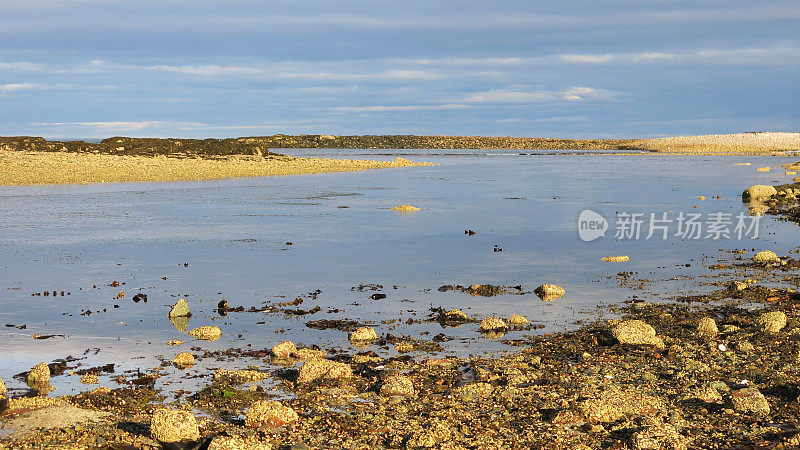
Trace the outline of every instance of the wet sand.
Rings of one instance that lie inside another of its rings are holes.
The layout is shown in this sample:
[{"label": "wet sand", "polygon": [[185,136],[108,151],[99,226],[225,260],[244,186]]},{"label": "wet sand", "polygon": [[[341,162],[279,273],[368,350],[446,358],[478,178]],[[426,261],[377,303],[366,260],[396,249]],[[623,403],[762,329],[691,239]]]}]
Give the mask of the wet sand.
[{"label": "wet sand", "polygon": [[255,177],[275,175],[292,175],[420,166],[429,163],[418,163],[401,158],[391,161],[358,160],[318,158],[296,158],[285,156],[243,156],[197,157],[139,156],[67,152],[17,151],[0,150],[0,186],[18,185],[69,184],[146,181],[205,180],[239,177]]}]

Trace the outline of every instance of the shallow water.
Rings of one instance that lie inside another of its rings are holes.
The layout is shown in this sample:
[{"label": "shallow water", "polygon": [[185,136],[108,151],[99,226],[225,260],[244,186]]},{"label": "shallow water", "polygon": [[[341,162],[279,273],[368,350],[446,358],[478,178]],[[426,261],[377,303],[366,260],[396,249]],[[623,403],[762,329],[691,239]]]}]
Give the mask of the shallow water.
[{"label": "shallow water", "polygon": [[[667,280],[674,277],[696,277],[705,265],[725,256],[718,249],[772,249],[781,255],[794,248],[796,226],[764,217],[758,240],[615,240],[612,233],[593,242],[581,242],[575,227],[580,210],[590,208],[611,219],[617,213],[744,212],[740,192],[749,185],[788,182],[779,165],[795,161],[796,157],[521,155],[514,151],[455,155],[363,150],[285,150],[289,155],[392,159],[399,154],[441,165],[347,173],[190,182],[103,184],[79,186],[0,187],[0,325],[25,325],[26,329],[0,328],[0,375],[14,393],[23,384],[10,378],[39,362],[75,355],[81,369],[116,362],[118,371],[151,369],[194,346],[193,354],[229,348],[265,349],[283,340],[353,352],[344,332],[312,330],[304,325],[308,320],[350,318],[374,325],[379,333],[428,339],[440,332],[457,339],[442,343],[446,354],[462,355],[514,349],[496,340],[482,338],[475,324],[443,329],[437,324],[387,324],[380,321],[423,319],[431,307],[460,308],[473,316],[522,314],[544,329],[507,333],[505,340],[562,329],[598,315],[598,306],[619,303],[643,292],[619,287],[613,276],[624,269],[654,280],[648,287],[648,295],[664,297],[700,288],[693,280]],[[544,282],[566,287],[565,297],[547,304],[532,294],[481,298],[458,292],[437,292],[441,284],[517,284],[530,291]],[[219,300],[247,308],[287,301],[319,289],[317,300],[307,299],[298,308],[322,307],[319,313],[298,317],[275,313],[231,313],[222,318],[215,310]],[[210,367],[269,366],[257,357],[222,362],[208,357],[189,371],[166,367],[158,385],[191,389],[205,382],[202,378],[186,381],[181,375],[204,375]],[[215,342],[197,341],[176,329],[166,317],[169,307],[179,298],[186,298],[193,313],[188,328],[212,324],[223,328],[223,338]],[[54,378],[55,396],[85,389],[74,375]],[[351,288],[368,283],[381,284],[387,299],[370,300],[371,291],[357,292]],[[399,213],[388,209],[405,202],[423,209],[413,213]],[[600,257],[629,254],[629,263],[605,263]],[[44,290],[70,292],[69,296],[31,296]],[[42,340],[31,339],[33,333],[66,335]],[[132,302],[134,293],[147,293],[148,302]],[[179,348],[165,345],[172,338],[188,342]],[[369,348],[383,355],[396,355],[394,349]],[[115,382],[101,377],[101,384],[116,388]],[[761,166],[773,166],[773,172],[755,172]],[[466,228],[478,232],[474,237],[464,235]],[[113,280],[124,284],[118,288],[108,286]],[[739,161],[751,162],[752,166],[734,166]],[[125,299],[115,298],[124,289]]]}]

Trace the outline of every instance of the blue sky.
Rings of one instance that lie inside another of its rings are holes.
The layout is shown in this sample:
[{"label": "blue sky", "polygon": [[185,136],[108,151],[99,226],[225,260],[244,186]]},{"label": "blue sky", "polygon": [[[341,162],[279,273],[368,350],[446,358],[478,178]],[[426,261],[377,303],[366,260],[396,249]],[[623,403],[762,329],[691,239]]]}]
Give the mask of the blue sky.
[{"label": "blue sky", "polygon": [[463,0],[456,1],[300,0],[275,1],[213,0],[1,0],[0,5],[0,135],[31,135],[61,138],[127,136],[222,137],[284,134],[439,134],[564,137],[638,137],[754,131],[800,131],[800,2],[792,1],[671,0],[507,1]]}]

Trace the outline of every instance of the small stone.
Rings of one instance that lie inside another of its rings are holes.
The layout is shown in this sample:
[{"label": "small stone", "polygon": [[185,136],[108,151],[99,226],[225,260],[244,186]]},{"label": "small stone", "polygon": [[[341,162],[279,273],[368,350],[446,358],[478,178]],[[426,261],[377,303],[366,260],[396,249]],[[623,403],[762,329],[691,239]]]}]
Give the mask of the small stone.
[{"label": "small stone", "polygon": [[255,403],[251,406],[245,415],[245,425],[250,428],[257,428],[263,426],[278,427],[288,425],[297,422],[299,418],[298,414],[290,407],[282,405],[279,401],[262,400]]},{"label": "small stone", "polygon": [[349,338],[352,341],[368,341],[377,340],[378,337],[375,331],[372,327],[360,327],[350,333]]},{"label": "small stone", "polygon": [[220,338],[222,334],[221,328],[214,326],[202,326],[191,330],[188,334],[198,339],[205,340],[214,341]]},{"label": "small stone", "polygon": [[190,316],[191,315],[188,304],[185,299],[179,299],[173,306],[170,311],[168,315],[169,318]]},{"label": "small stone", "polygon": [[33,367],[28,374],[27,378],[28,384],[37,384],[44,385],[49,384],[50,376],[50,370],[46,362],[42,362]]},{"label": "small stone", "polygon": [[181,368],[187,367],[192,365],[195,363],[195,359],[192,353],[184,352],[179,352],[176,356],[172,361],[172,363]]},{"label": "small stone", "polygon": [[157,409],[153,415],[150,428],[152,438],[160,442],[167,443],[176,443],[182,441],[194,441],[200,438],[199,429],[196,419],[192,413],[188,411],[164,409]]},{"label": "small stone", "polygon": [[387,396],[409,396],[414,395],[414,387],[412,382],[408,377],[401,375],[393,375],[386,379],[381,386],[380,391],[381,394]]},{"label": "small stone", "polygon": [[769,333],[776,333],[786,326],[787,320],[785,313],[781,311],[771,311],[761,315],[757,320],[758,325],[765,331]]},{"label": "small stone", "polygon": [[753,258],[753,261],[766,263],[773,262],[780,262],[780,258],[773,252],[769,250],[766,250],[756,253]]},{"label": "small stone", "polygon": [[612,334],[621,344],[638,345],[651,345],[657,348],[665,348],[663,341],[657,336],[654,328],[645,322],[638,320],[625,320],[616,325],[612,330]]},{"label": "small stone", "polygon": [[395,345],[395,350],[401,353],[409,352],[414,351],[414,345],[411,343],[407,341],[403,341]]},{"label": "small stone", "polygon": [[552,301],[557,299],[565,295],[565,290],[563,287],[551,284],[543,284],[535,289],[534,292],[536,294],[544,301]]},{"label": "small stone", "polygon": [[618,256],[614,256],[606,257],[601,258],[601,261],[610,262],[624,262],[629,261],[629,257],[626,255],[622,255]]},{"label": "small stone", "polygon": [[738,281],[731,281],[728,287],[730,291],[741,291],[747,289],[748,285],[747,283]]},{"label": "small stone", "polygon": [[271,352],[276,358],[283,359],[289,358],[293,353],[297,350],[295,344],[291,341],[286,340],[272,347]]},{"label": "small stone", "polygon": [[508,324],[512,326],[523,326],[529,324],[529,320],[521,315],[513,314],[508,319]]},{"label": "small stone", "polygon": [[419,211],[421,209],[407,204],[403,204],[403,205],[393,207],[391,209],[396,211],[405,212]]},{"label": "small stone", "polygon": [[480,326],[480,331],[485,332],[494,331],[498,331],[507,330],[508,328],[507,324],[501,319],[496,317],[486,317],[481,321]]},{"label": "small stone", "polygon": [[764,395],[755,387],[741,389],[731,392],[730,397],[731,404],[734,410],[742,412],[748,412],[760,414],[769,414],[770,410],[770,407]]},{"label": "small stone", "polygon": [[94,384],[98,383],[99,379],[98,375],[95,373],[87,373],[82,376],[81,375],[80,382],[83,384]]},{"label": "small stone", "polygon": [[745,203],[751,200],[759,200],[766,199],[772,196],[777,194],[777,190],[773,186],[765,185],[756,185],[748,188],[743,192],[742,199]]},{"label": "small stone", "polygon": [[352,378],[352,370],[348,364],[322,359],[311,359],[303,364],[300,369],[297,381],[299,383],[309,383],[324,380],[338,380]]},{"label": "small stone", "polygon": [[708,317],[704,317],[700,319],[697,328],[697,332],[702,335],[707,335],[712,336],[717,334],[719,330],[714,319]]},{"label": "small stone", "polygon": [[215,436],[208,447],[208,450],[271,450],[272,446],[266,443],[260,442],[257,438],[253,437],[248,438],[236,436]]}]

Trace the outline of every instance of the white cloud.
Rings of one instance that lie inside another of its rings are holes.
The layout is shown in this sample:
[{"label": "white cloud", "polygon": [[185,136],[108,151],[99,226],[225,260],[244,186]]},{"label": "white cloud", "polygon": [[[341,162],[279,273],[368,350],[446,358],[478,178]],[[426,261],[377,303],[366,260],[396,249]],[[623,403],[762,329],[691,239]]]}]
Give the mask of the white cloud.
[{"label": "white cloud", "polygon": [[79,127],[91,128],[104,131],[135,131],[153,128],[165,128],[195,126],[201,126],[205,125],[201,123],[162,121],[99,121],[95,122],[39,122],[30,124],[36,126],[56,126]]},{"label": "white cloud", "polygon": [[442,105],[404,105],[384,106],[380,105],[372,106],[350,107],[334,107],[333,110],[341,112],[380,112],[403,111],[437,110],[448,110],[469,108],[469,105],[459,104],[446,104]]},{"label": "white cloud", "polygon": [[0,85],[0,94],[5,94],[11,92],[21,91],[26,90],[30,90],[43,88],[43,86],[34,83],[26,82],[21,83],[14,83],[4,84]]},{"label": "white cloud", "polygon": [[466,101],[470,102],[487,103],[510,103],[515,104],[538,103],[544,103],[564,101],[574,102],[588,100],[603,101],[614,100],[618,94],[612,91],[587,87],[574,86],[569,89],[561,91],[541,90],[528,91],[520,90],[493,90],[473,93],[466,96]]}]

